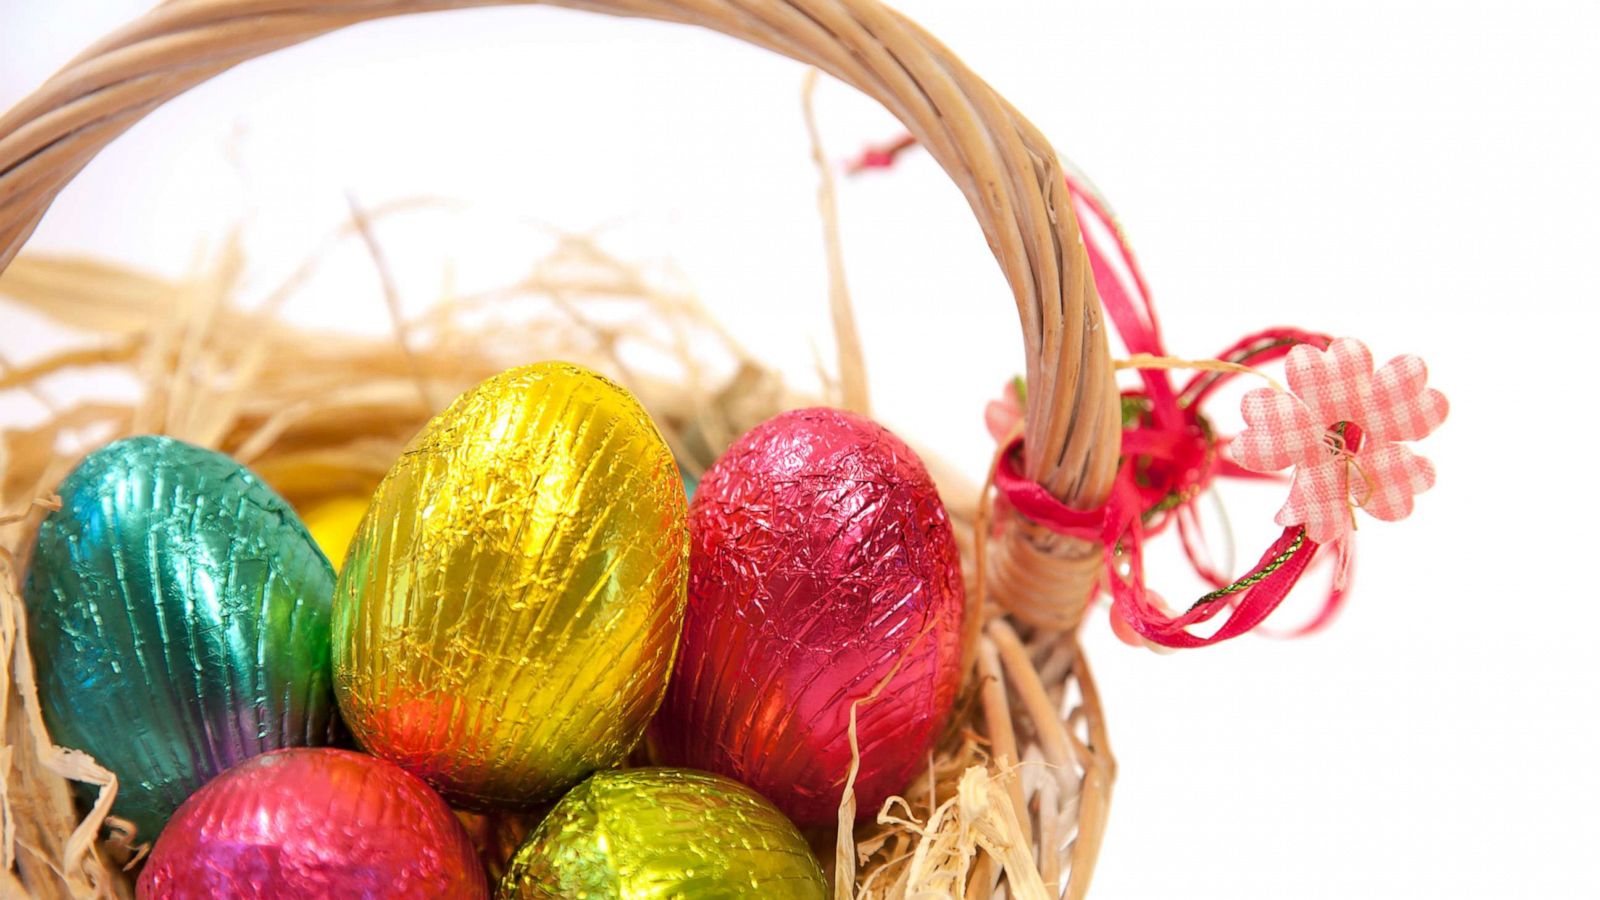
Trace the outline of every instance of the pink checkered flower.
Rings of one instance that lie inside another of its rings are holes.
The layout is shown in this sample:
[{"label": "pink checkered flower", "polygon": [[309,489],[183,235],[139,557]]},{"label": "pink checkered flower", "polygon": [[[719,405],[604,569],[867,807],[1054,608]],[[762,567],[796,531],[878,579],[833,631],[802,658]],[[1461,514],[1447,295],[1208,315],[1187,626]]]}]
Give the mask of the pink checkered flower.
[{"label": "pink checkered flower", "polygon": [[1414,495],[1430,489],[1436,480],[1433,465],[1399,442],[1423,439],[1445,419],[1449,406],[1443,394],[1426,386],[1427,373],[1422,359],[1409,355],[1396,357],[1374,373],[1370,350],[1356,339],[1336,338],[1324,352],[1304,343],[1293,348],[1286,361],[1289,392],[1267,387],[1249,392],[1241,401],[1247,429],[1231,443],[1231,455],[1241,467],[1262,473],[1294,467],[1290,495],[1275,520],[1285,527],[1304,525],[1308,539],[1327,546],[1345,538],[1354,528],[1353,510],[1359,508],[1381,521],[1397,521],[1411,514]]}]

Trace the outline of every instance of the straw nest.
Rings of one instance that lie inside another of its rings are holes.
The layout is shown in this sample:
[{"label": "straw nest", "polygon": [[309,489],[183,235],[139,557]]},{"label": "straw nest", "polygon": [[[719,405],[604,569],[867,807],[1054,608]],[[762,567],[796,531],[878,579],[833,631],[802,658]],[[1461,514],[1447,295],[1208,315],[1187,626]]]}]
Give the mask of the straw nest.
[{"label": "straw nest", "polygon": [[[416,431],[456,395],[506,367],[556,357],[595,367],[627,384],[649,409],[687,471],[698,474],[740,433],[782,409],[811,404],[860,405],[867,369],[854,341],[847,299],[837,290],[833,302],[843,380],[824,373],[822,396],[800,396],[713,322],[691,293],[651,270],[611,257],[593,240],[565,236],[517,282],[469,296],[445,296],[420,317],[403,319],[394,303],[391,334],[366,337],[315,332],[284,321],[279,310],[307,281],[332,245],[372,238],[368,220],[405,213],[415,203],[359,214],[264,302],[246,308],[238,299],[245,261],[233,242],[191,276],[172,281],[92,258],[24,254],[0,278],[0,296],[82,334],[80,346],[0,370],[4,390],[31,392],[51,410],[44,422],[0,430],[0,566],[0,651],[10,663],[0,668],[3,793],[0,797],[0,894],[45,897],[130,896],[131,877],[124,867],[141,849],[108,813],[115,780],[85,754],[53,746],[40,719],[19,586],[34,532],[58,482],[89,449],[127,434],[158,432],[224,451],[251,467],[302,511],[333,499],[368,495]],[[968,680],[952,724],[928,757],[926,773],[878,812],[873,823],[851,827],[853,797],[841,809],[842,831],[813,837],[840,897],[1079,897],[1086,891],[1103,828],[1113,769],[1093,681],[1073,635],[1018,626],[984,597],[988,494],[925,454],[955,523],[972,601]],[[137,385],[130,398],[57,405],[36,388],[46,378],[81,369],[111,370]],[[493,865],[527,821],[470,822]],[[100,801],[87,811],[74,808],[69,780],[100,785]]]}]

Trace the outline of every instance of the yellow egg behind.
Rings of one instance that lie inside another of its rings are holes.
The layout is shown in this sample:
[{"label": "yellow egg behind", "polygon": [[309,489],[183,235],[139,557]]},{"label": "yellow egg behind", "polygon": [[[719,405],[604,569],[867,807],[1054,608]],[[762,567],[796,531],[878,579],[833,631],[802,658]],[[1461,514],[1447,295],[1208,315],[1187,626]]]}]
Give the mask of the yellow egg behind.
[{"label": "yellow egg behind", "polygon": [[370,503],[369,498],[362,496],[340,496],[319,503],[304,510],[302,514],[302,521],[328,559],[335,571],[341,567],[351,541]]},{"label": "yellow egg behind", "polygon": [[661,699],[677,648],[685,600],[688,546],[683,486],[671,453],[647,413],[626,390],[585,368],[563,363],[543,363],[502,373],[465,394],[424,428],[381,484],[349,548],[334,597],[333,651],[336,693],[345,720],[363,746],[424,778],[455,804],[472,808],[528,806],[552,798],[596,769],[615,765],[635,746]]}]

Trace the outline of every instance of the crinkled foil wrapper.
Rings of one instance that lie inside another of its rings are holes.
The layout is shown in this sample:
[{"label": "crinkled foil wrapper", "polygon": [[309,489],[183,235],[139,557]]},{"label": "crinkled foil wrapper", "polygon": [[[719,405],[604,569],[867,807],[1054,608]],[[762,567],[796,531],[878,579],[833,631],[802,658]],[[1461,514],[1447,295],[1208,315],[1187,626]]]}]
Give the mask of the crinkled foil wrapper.
[{"label": "crinkled foil wrapper", "polygon": [[86,751],[119,777],[114,814],[133,822],[140,840],[154,837],[174,810],[200,786],[229,766],[271,749],[328,743],[337,727],[331,684],[329,606],[334,580],[332,569],[288,504],[243,467],[223,455],[165,437],[143,436],[119,441],[90,454],[58,488],[62,503],[41,525],[24,590],[42,711],[54,742]]},{"label": "crinkled foil wrapper", "polygon": [[630,393],[593,372],[570,364],[544,363],[504,372],[464,395],[423,430],[383,481],[349,549],[334,599],[334,679],[345,720],[364,747],[405,767],[465,808],[524,807],[552,799],[591,772],[620,762],[638,742],[665,689],[681,627],[687,569],[686,496],[673,457],[652,421]]},{"label": "crinkled foil wrapper", "polygon": [[766,800],[742,785],[708,773],[674,769],[646,768],[598,773],[572,791],[556,806],[514,856],[497,894],[503,900],[567,900],[579,897],[642,900],[749,897],[770,900],[823,900],[829,895],[820,866],[796,827]]},{"label": "crinkled foil wrapper", "polygon": [[393,764],[363,754],[326,748],[285,750],[261,756],[236,767],[211,782],[179,809],[145,864],[137,885],[140,900],[212,900],[216,898],[340,898],[401,897],[437,900],[480,900],[488,897],[488,884],[468,835],[443,800],[420,781]]},{"label": "crinkled foil wrapper", "polygon": [[[923,464],[905,444],[877,423],[839,410],[809,409],[780,414],[745,435],[703,476],[690,506],[691,570],[683,643],[673,681],[652,733],[652,745],[662,762],[719,772],[756,788],[802,826],[834,822],[851,758],[848,731],[851,704],[856,701],[861,765],[855,788],[860,816],[870,817],[925,764],[925,751],[946,722],[957,688],[965,597],[959,557],[947,513]],[[894,675],[874,702],[865,701],[893,670]]]}]

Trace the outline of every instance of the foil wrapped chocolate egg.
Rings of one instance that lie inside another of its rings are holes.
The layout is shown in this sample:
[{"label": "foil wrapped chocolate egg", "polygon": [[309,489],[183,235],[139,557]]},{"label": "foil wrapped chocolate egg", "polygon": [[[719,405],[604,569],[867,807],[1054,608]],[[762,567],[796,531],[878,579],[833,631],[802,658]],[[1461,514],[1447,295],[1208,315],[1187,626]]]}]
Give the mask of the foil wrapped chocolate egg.
[{"label": "foil wrapped chocolate egg", "polygon": [[691,499],[698,484],[698,477],[693,474],[690,470],[685,468],[680,464],[679,469],[684,485],[686,496]]},{"label": "foil wrapped chocolate egg", "polygon": [[598,772],[563,798],[517,851],[496,893],[499,900],[563,900],[581,897],[593,900],[670,900],[677,897],[716,900],[750,897],[768,900],[823,900],[829,895],[821,868],[800,833],[771,803],[741,784],[708,773],[677,769],[647,768]]},{"label": "foil wrapped chocolate egg", "polygon": [[329,498],[310,506],[304,510],[303,521],[311,535],[327,556],[335,571],[341,567],[348,547],[370,503],[370,497],[348,495]]},{"label": "foil wrapped chocolate egg", "polygon": [[121,782],[112,813],[135,824],[139,841],[155,837],[172,811],[200,786],[228,767],[267,750],[328,742],[338,724],[331,683],[329,606],[334,583],[333,570],[287,503],[241,465],[221,454],[161,436],[124,439],[91,453],[58,487],[62,507],[48,514],[39,530],[24,591],[42,713],[55,743],[87,751]]},{"label": "foil wrapped chocolate egg", "polygon": [[256,757],[220,775],[182,805],[152,851],[136,884],[139,900],[209,900],[216,899],[424,897],[433,900],[480,900],[489,896],[487,880],[468,835],[443,800],[419,780],[388,761],[349,751],[325,748],[283,750]]},{"label": "foil wrapped chocolate egg", "polygon": [[687,565],[686,498],[671,452],[645,410],[626,390],[587,369],[563,363],[544,363],[504,372],[468,392],[426,426],[380,485],[347,554],[334,600],[334,667],[339,704],[351,729],[365,749],[398,763],[431,784],[455,805],[473,809],[526,807],[555,797],[594,770],[615,765],[637,744],[665,689],[681,627]]},{"label": "foil wrapped chocolate egg", "polygon": [[652,744],[662,762],[719,772],[758,789],[801,826],[834,822],[852,757],[848,733],[851,707],[856,704],[861,765],[854,787],[860,816],[870,817],[925,764],[925,753],[947,718],[958,686],[964,591],[958,551],[944,506],[923,464],[903,442],[873,421],[837,409],[804,409],[778,415],[743,436],[704,474],[690,506],[691,574],[682,648],[669,692],[652,730]]}]

